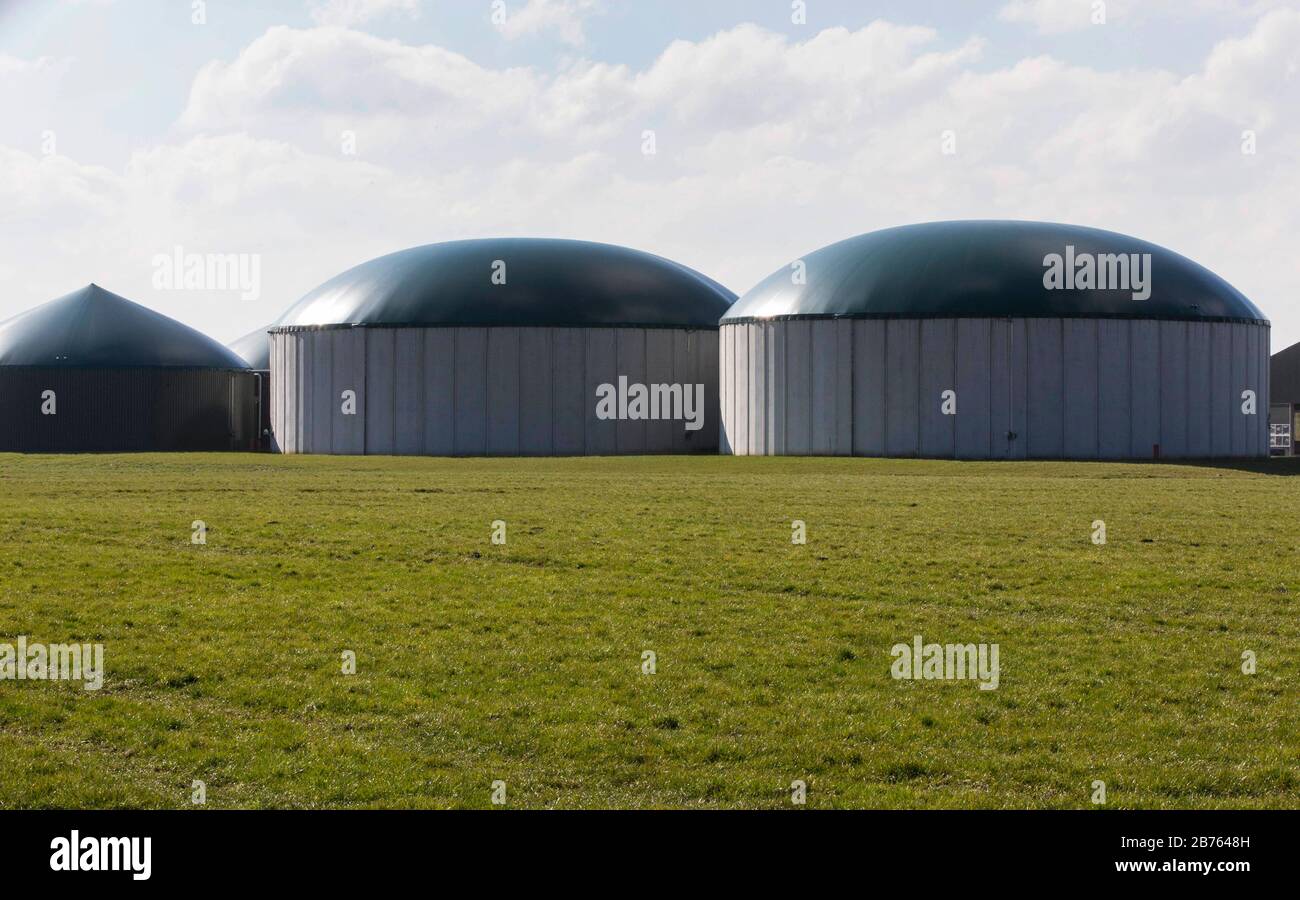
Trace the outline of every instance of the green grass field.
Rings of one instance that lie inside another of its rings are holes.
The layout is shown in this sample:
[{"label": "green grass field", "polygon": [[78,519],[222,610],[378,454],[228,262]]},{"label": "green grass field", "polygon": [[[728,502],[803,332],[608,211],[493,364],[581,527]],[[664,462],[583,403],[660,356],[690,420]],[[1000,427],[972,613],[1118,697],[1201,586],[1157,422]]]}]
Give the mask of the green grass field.
[{"label": "green grass field", "polygon": [[[97,693],[74,682],[0,681],[0,807],[190,807],[192,781],[205,781],[208,807],[487,807],[499,779],[510,807],[788,807],[793,780],[807,781],[807,807],[1091,807],[1092,781],[1106,781],[1109,807],[1300,807],[1300,467],[1277,462],[1250,467],[705,458],[458,460],[196,455],[0,457],[0,641],[102,642],[106,679]],[[983,692],[974,681],[894,681],[889,648],[920,633],[927,642],[1000,644],[1000,688]],[[793,519],[807,522],[808,544],[791,544]],[[191,544],[192,521],[207,522],[207,545]],[[506,521],[507,545],[491,544],[491,522]],[[1093,520],[1105,520],[1108,544],[1092,544]],[[356,653],[357,674],[342,674],[343,650]],[[642,674],[643,652],[656,653],[657,672]],[[1245,650],[1256,653],[1258,672],[1242,673]]]}]

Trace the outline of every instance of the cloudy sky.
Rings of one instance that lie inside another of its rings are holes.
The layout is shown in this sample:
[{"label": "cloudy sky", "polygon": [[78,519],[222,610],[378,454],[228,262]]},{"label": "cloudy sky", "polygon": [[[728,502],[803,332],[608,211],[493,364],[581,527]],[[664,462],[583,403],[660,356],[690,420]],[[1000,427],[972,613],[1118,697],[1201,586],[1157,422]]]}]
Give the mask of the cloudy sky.
[{"label": "cloudy sky", "polygon": [[[953,218],[1015,218],[1072,222],[1131,233],[1186,254],[1226,277],[1271,316],[1275,351],[1300,339],[1300,0],[1105,0],[1080,0],[538,0],[0,0],[0,320],[93,281],[228,341],[267,323],[299,296],[342,269],[392,250],[449,239],[502,235],[588,238],[627,245],[678,259],[742,292],[788,261],[840,238],[892,225]],[[259,254],[262,293],[156,290],[154,258],[178,247],[188,253]]]}]

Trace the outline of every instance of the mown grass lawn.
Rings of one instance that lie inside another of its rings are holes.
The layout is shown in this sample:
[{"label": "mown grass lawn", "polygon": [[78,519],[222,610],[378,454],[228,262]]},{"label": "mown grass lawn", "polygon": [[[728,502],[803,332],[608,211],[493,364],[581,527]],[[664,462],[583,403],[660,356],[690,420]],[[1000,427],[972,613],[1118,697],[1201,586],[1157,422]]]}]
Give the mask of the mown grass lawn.
[{"label": "mown grass lawn", "polygon": [[[208,807],[486,807],[500,779],[510,807],[790,807],[792,781],[807,781],[809,807],[1090,807],[1093,780],[1106,781],[1109,807],[1300,807],[1300,467],[1274,462],[1251,471],[1205,466],[700,458],[457,460],[200,455],[18,456],[0,456],[0,641],[99,642],[105,646],[106,684],[96,693],[74,683],[0,681],[0,807],[189,807],[193,780],[205,781]],[[918,634],[928,642],[1000,644],[1000,688],[982,692],[974,681],[894,681],[889,648]],[[791,544],[793,519],[807,522],[808,544]],[[207,545],[191,544],[192,521],[207,522]],[[491,522],[506,521],[507,545],[491,544]],[[1095,519],[1106,521],[1107,545],[1090,541]],[[356,652],[357,674],[342,674],[342,651]],[[657,673],[642,674],[643,652],[656,653]],[[1256,653],[1258,672],[1242,673],[1245,650]]]}]

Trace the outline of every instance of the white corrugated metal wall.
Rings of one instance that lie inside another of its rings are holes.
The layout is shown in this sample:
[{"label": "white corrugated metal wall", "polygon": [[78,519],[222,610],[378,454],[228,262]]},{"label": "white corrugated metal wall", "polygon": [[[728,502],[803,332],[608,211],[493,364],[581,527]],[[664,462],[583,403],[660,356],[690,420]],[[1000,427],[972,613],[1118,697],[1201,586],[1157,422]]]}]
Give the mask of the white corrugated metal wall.
[{"label": "white corrugated metal wall", "polygon": [[[1256,324],[1141,320],[1040,318],[1030,319],[791,319],[724,325],[721,330],[722,452],[740,455],[840,455],[988,459],[1041,458],[1111,459],[1152,457],[1157,443],[1164,458],[1255,457],[1267,455],[1269,326]],[[1243,415],[1241,393],[1249,389],[1257,394],[1256,415]],[[957,415],[943,415],[941,393],[956,391]]]},{"label": "white corrugated metal wall", "polygon": [[[434,455],[442,456],[581,455],[717,452],[720,421],[718,405],[718,332],[710,330],[635,328],[379,328],[367,327],[274,332],[271,339],[272,427],[279,450],[285,453]],[[621,374],[631,383],[704,384],[703,428],[688,432],[682,420],[599,420],[596,416],[597,386],[617,383]],[[346,389],[356,392],[356,415],[343,415],[341,396]]]}]

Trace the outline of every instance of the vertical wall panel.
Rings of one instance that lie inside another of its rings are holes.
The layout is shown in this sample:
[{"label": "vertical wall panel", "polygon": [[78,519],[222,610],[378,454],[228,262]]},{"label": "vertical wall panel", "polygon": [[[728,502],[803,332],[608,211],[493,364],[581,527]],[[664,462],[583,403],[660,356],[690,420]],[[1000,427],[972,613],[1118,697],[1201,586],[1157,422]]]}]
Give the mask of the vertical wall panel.
[{"label": "vertical wall panel", "polygon": [[456,363],[455,330],[450,328],[423,329],[424,355],[423,437],[425,454],[435,456],[452,456],[456,454],[455,435],[455,401]]},{"label": "vertical wall panel", "polygon": [[277,428],[276,440],[284,453],[304,453],[297,441],[297,424],[295,416],[300,415],[299,411],[293,409],[293,393],[296,376],[296,363],[300,357],[295,354],[295,346],[303,337],[297,333],[286,333],[281,346],[281,356],[280,360],[283,370],[278,379],[273,369],[272,389],[284,417]]},{"label": "vertical wall panel", "polygon": [[1270,327],[1253,325],[1249,327],[1255,339],[1256,383],[1258,388],[1259,412],[1256,418],[1256,441],[1251,455],[1265,457],[1269,455],[1269,424],[1271,400],[1270,368]]},{"label": "vertical wall panel", "polygon": [[986,319],[958,319],[956,323],[956,389],[958,396],[958,413],[956,417],[954,454],[957,458],[970,459],[989,458],[993,452],[991,322]]},{"label": "vertical wall panel", "polygon": [[302,448],[298,438],[298,421],[301,416],[301,410],[297,403],[297,371],[301,355],[300,351],[303,333],[294,333],[289,335],[285,345],[286,372],[282,384],[283,407],[285,411],[285,427],[283,435],[287,453],[301,453]]},{"label": "vertical wall panel", "polygon": [[365,345],[365,354],[367,403],[365,414],[366,453],[379,455],[391,455],[395,450],[395,345],[396,337],[394,329],[367,328],[356,330]]},{"label": "vertical wall panel", "polygon": [[1187,454],[1192,457],[1209,457],[1212,451],[1211,431],[1212,409],[1212,347],[1211,334],[1214,326],[1208,323],[1187,322],[1188,334],[1188,391]]},{"label": "vertical wall panel", "polygon": [[908,457],[919,455],[920,350],[920,326],[917,320],[892,320],[886,320],[886,451],[888,455]]},{"label": "vertical wall panel", "polygon": [[596,416],[597,388],[603,384],[611,384],[616,390],[618,385],[617,339],[614,329],[584,329],[586,363],[584,401],[586,405],[586,453],[594,455],[613,455],[618,452],[617,437],[618,420],[598,420]]},{"label": "vertical wall panel", "polygon": [[[921,392],[919,400],[921,431],[920,454],[927,457],[951,458],[956,455],[956,416],[944,415],[942,409],[942,392],[957,390],[956,359],[956,325],[953,319],[929,319],[921,321]],[[959,393],[957,400],[958,416],[961,411],[961,398]]]},{"label": "vertical wall panel", "polygon": [[[1259,343],[1257,362],[1259,371],[1258,380],[1264,393],[1261,409],[1266,411],[1272,407],[1272,388],[1270,375],[1271,357],[1271,326],[1261,325],[1256,327]],[[1257,455],[1263,457],[1269,456],[1269,432],[1267,412],[1263,412]]]},{"label": "vertical wall panel", "polygon": [[304,374],[304,383],[307,389],[302,414],[308,418],[304,428],[306,453],[333,453],[333,419],[339,402],[333,392],[333,372],[334,368],[332,331],[319,330],[299,334],[310,349],[310,371]]},{"label": "vertical wall panel", "polygon": [[1063,400],[1063,332],[1061,319],[1028,319],[1027,323],[1028,353],[1027,387],[1028,393],[1027,454],[1032,458],[1060,458],[1063,454],[1064,417]]},{"label": "vertical wall panel", "polygon": [[1093,459],[1099,457],[1099,366],[1098,321],[1084,319],[1067,319],[1062,321],[1063,333],[1063,396],[1064,456],[1073,459]]},{"label": "vertical wall panel", "polygon": [[991,420],[991,459],[1013,459],[1015,442],[1008,435],[1015,430],[1015,394],[1012,368],[1014,357],[1014,325],[1010,320],[994,319],[989,321],[990,326]]},{"label": "vertical wall panel", "polygon": [[[626,377],[629,388],[636,384],[646,385],[645,368],[645,332],[640,329],[622,328],[616,330],[616,341],[618,374]],[[646,442],[646,423],[644,419],[629,418],[619,420],[617,428],[617,453],[643,453]],[[645,396],[645,415],[649,414],[649,392]]]},{"label": "vertical wall panel", "polygon": [[853,356],[854,332],[852,320],[845,319],[835,321],[836,353],[836,371],[835,375],[836,393],[834,454],[842,456],[851,456],[853,452],[853,410],[854,360]]},{"label": "vertical wall panel", "polygon": [[749,437],[749,400],[750,392],[748,327],[743,325],[734,330],[729,348],[731,356],[732,388],[732,405],[729,411],[732,424],[732,432],[730,439],[734,447],[739,447],[741,453],[746,455],[750,454]]},{"label": "vertical wall panel", "polygon": [[[369,410],[369,386],[367,382],[367,343],[365,339],[365,329],[353,329],[344,333],[352,355],[350,366],[351,380],[359,385],[356,415],[349,417],[349,438],[351,442],[348,452],[352,454],[363,455],[367,452],[366,443],[366,421]],[[388,399],[381,396],[381,401]]]},{"label": "vertical wall panel", "polygon": [[1235,457],[1246,455],[1250,439],[1250,417],[1242,413],[1242,392],[1252,388],[1248,372],[1248,361],[1249,353],[1247,332],[1252,326],[1234,323],[1230,326],[1231,332],[1231,367],[1232,377],[1231,400],[1232,417],[1231,438],[1231,455]]},{"label": "vertical wall panel", "polygon": [[306,375],[307,367],[311,365],[311,348],[310,333],[297,333],[293,345],[294,377],[290,380],[291,404],[294,411],[293,422],[293,441],[296,454],[306,452],[307,438],[304,426],[306,420],[305,413],[308,390]]},{"label": "vertical wall panel", "polygon": [[554,452],[561,455],[580,455],[587,452],[586,437],[588,416],[594,416],[595,398],[594,388],[588,392],[586,372],[586,339],[584,329],[558,328],[553,330],[553,403],[554,413],[553,442]]},{"label": "vertical wall panel", "polygon": [[732,413],[735,426],[732,441],[738,455],[750,455],[750,427],[749,423],[750,391],[751,382],[749,356],[749,326],[740,324],[735,330],[732,350],[735,359],[734,406]]},{"label": "vertical wall panel", "polygon": [[776,331],[772,322],[761,324],[763,356],[763,421],[762,452],[766,455],[774,455],[776,451],[776,436],[778,432],[777,411],[777,403],[775,387],[777,381]]},{"label": "vertical wall panel", "polygon": [[1121,459],[1131,457],[1134,442],[1132,434],[1131,347],[1131,323],[1127,320],[1099,320],[1096,324],[1098,331],[1098,382],[1099,444],[1101,457],[1105,459]]},{"label": "vertical wall panel", "polygon": [[[332,407],[332,452],[345,455],[356,455],[365,453],[365,419],[368,399],[366,395],[364,329],[337,329],[326,332],[330,335],[333,374]],[[355,413],[343,414],[343,391],[353,391],[355,396]]]},{"label": "vertical wall panel", "polygon": [[1252,440],[1248,442],[1247,454],[1251,456],[1264,456],[1268,454],[1269,382],[1268,372],[1269,358],[1269,335],[1267,327],[1254,325],[1245,325],[1248,334],[1250,379],[1257,398],[1257,412],[1251,421],[1251,434]]},{"label": "vertical wall panel", "polygon": [[1160,344],[1160,364],[1161,432],[1160,439],[1162,455],[1171,458],[1185,458],[1188,454],[1188,436],[1190,399],[1188,394],[1189,384],[1187,323],[1174,321],[1159,322]]},{"label": "vertical wall panel", "polygon": [[287,333],[282,346],[283,374],[278,380],[278,392],[283,418],[279,434],[279,439],[285,453],[294,454],[302,452],[297,440],[297,423],[300,413],[294,402],[294,390],[298,360],[297,345],[301,339],[301,333]]},{"label": "vertical wall panel", "polygon": [[812,400],[811,371],[812,332],[810,320],[793,320],[786,323],[785,405],[787,414],[785,440],[786,452],[792,455],[808,455],[811,451]]},{"label": "vertical wall panel", "polygon": [[1019,459],[1027,459],[1029,443],[1026,434],[1029,422],[1028,403],[1028,382],[1029,378],[1028,359],[1028,322],[1024,319],[1015,319],[1010,322],[1011,338],[1010,348],[1012,365],[1011,376],[1012,418],[1013,430],[1016,437],[1008,442],[1008,450],[1010,458]]},{"label": "vertical wall panel", "polygon": [[[719,356],[712,365],[702,351],[702,338],[700,332],[671,331],[672,382],[684,384],[702,383],[707,384],[706,393],[720,394],[719,390],[713,390],[713,378],[718,378],[717,385],[729,384],[733,376],[729,351],[725,359],[721,359],[722,340],[731,341],[734,329],[726,332],[726,336],[719,335],[720,341],[712,342],[719,350]],[[726,416],[732,399],[726,392],[715,398],[711,406],[706,405],[704,427],[697,431],[686,431],[685,422],[673,423],[671,434],[671,447],[674,452],[690,452],[701,446],[708,446],[706,436],[712,428],[721,442],[720,416]]]},{"label": "vertical wall panel", "polygon": [[1232,364],[1232,334],[1230,325],[1220,324],[1212,327],[1211,340],[1212,347],[1211,362],[1212,390],[1211,416],[1212,428],[1212,455],[1216,457],[1227,457],[1232,455],[1232,443],[1233,415],[1237,408],[1232,402],[1233,369]]},{"label": "vertical wall panel", "polygon": [[[287,343],[291,339],[289,333],[273,336],[272,351],[271,390],[273,413],[273,445],[277,452],[287,453],[284,431],[287,426],[287,417],[284,402],[284,385],[288,375]],[[328,369],[326,379],[327,389],[329,382]],[[321,443],[317,448],[325,446]]]},{"label": "vertical wall panel", "polygon": [[1258,344],[1256,338],[1259,329],[1255,325],[1243,325],[1246,334],[1247,356],[1247,380],[1249,388],[1256,393],[1256,414],[1246,420],[1248,430],[1245,454],[1252,457],[1258,453],[1258,424],[1267,423],[1270,409],[1263,402],[1266,396],[1265,386],[1261,384],[1258,373],[1257,358]]},{"label": "vertical wall panel", "polygon": [[766,383],[765,370],[766,358],[764,326],[759,323],[752,323],[745,326],[748,337],[749,378],[748,387],[748,446],[750,455],[761,455],[765,454],[766,408]]},{"label": "vertical wall panel", "polygon": [[424,337],[420,329],[404,328],[394,330],[395,369],[394,374],[394,453],[401,455],[419,455],[424,451],[425,429],[422,413],[424,404]]},{"label": "vertical wall panel", "polygon": [[[724,454],[734,454],[734,446],[731,437],[734,426],[731,411],[734,407],[734,367],[733,356],[730,349],[735,340],[734,336],[738,326],[725,326],[720,329],[719,338],[721,402],[722,430],[720,437],[720,452]],[[679,337],[677,347],[681,345],[681,337]]]},{"label": "vertical wall panel", "polygon": [[[330,383],[329,396],[330,434],[329,453],[342,454],[360,453],[365,441],[365,388],[352,366],[352,360],[359,358],[354,346],[354,332],[350,329],[329,329],[321,333],[329,343]],[[348,390],[355,394],[355,412],[351,415],[343,415],[343,392]]]},{"label": "vertical wall panel", "polygon": [[277,373],[282,373],[281,353],[281,345],[283,338],[279,335],[271,335],[269,362],[270,370],[270,396],[269,400],[270,420],[272,433],[271,442],[271,448],[273,452],[284,452],[279,441],[279,435],[283,426],[280,410],[280,400],[276,393]]},{"label": "vertical wall panel", "polygon": [[770,430],[770,445],[774,454],[783,455],[787,452],[786,440],[787,422],[787,364],[786,359],[788,330],[783,323],[772,323],[767,326],[769,330],[769,355],[772,362],[772,378],[769,387],[770,402],[773,421]]},{"label": "vertical wall panel", "polygon": [[552,455],[554,446],[553,434],[555,419],[553,400],[554,382],[552,352],[556,329],[525,328],[519,330],[518,346],[519,394],[518,401],[519,453],[526,455]]},{"label": "vertical wall panel", "polygon": [[836,355],[838,344],[836,336],[836,322],[830,319],[811,320],[812,335],[811,362],[812,375],[811,382],[811,452],[815,455],[832,455],[835,451],[839,386],[837,382],[838,368]]},{"label": "vertical wall panel", "polygon": [[853,330],[853,387],[852,391],[853,427],[853,454],[860,456],[882,456],[885,452],[885,333],[886,323],[882,320],[856,320],[851,323]]},{"label": "vertical wall panel", "polygon": [[326,440],[321,444],[320,452],[332,454],[343,453],[342,447],[345,443],[341,435],[340,406],[340,391],[343,390],[342,382],[348,380],[344,371],[345,365],[342,355],[338,350],[339,334],[336,330],[324,330],[316,333],[317,337],[324,346],[318,348],[317,356],[321,359],[321,366],[328,366],[328,385],[323,395],[324,401],[324,410],[328,424],[328,432]]},{"label": "vertical wall panel", "polygon": [[[669,385],[681,383],[684,391],[691,389],[684,379],[677,378],[674,368],[673,332],[665,329],[646,329],[644,333],[645,347],[645,376],[647,385]],[[673,450],[673,434],[675,430],[684,430],[685,422],[671,419],[674,410],[660,408],[659,413],[662,418],[649,420],[645,424],[645,443],[642,451],[650,453],[664,453]]]},{"label": "vertical wall panel", "polygon": [[293,380],[296,392],[295,404],[299,420],[296,425],[296,439],[300,452],[311,453],[315,436],[314,424],[309,415],[314,399],[317,380],[315,373],[320,367],[317,362],[317,357],[320,350],[319,332],[301,332],[296,335],[297,357],[296,361],[298,369]]},{"label": "vertical wall panel", "polygon": [[1153,458],[1153,447],[1160,442],[1160,414],[1159,353],[1158,322],[1146,320],[1129,320],[1130,332],[1130,379],[1132,443],[1129,454],[1134,458]]},{"label": "vertical wall panel", "polygon": [[455,454],[460,455],[485,455],[487,448],[487,411],[488,389],[487,385],[488,351],[487,329],[481,328],[453,328],[455,347]]},{"label": "vertical wall panel", "polygon": [[290,453],[290,443],[287,432],[290,421],[285,394],[285,385],[291,371],[289,363],[289,344],[293,339],[292,333],[277,334],[272,344],[271,378],[273,443],[280,453]]},{"label": "vertical wall panel", "polygon": [[520,330],[512,327],[487,328],[487,435],[486,439],[487,453],[491,455],[514,456],[520,453],[520,382],[521,378],[520,355]]},{"label": "vertical wall panel", "polygon": [[690,338],[695,354],[694,371],[686,383],[704,385],[704,409],[701,429],[688,433],[687,443],[692,452],[716,453],[720,420],[718,389],[713,375],[704,373],[716,373],[718,366],[718,344],[715,332],[695,330],[690,332]]},{"label": "vertical wall panel", "polygon": [[747,328],[743,323],[733,327],[730,337],[728,349],[730,355],[731,393],[727,413],[730,423],[729,441],[736,455],[748,455],[747,411],[748,407],[748,383]]},{"label": "vertical wall panel", "polygon": [[270,368],[267,377],[269,419],[271,431],[269,445],[272,452],[286,453],[284,434],[287,421],[284,415],[282,385],[287,372],[285,345],[288,339],[287,334],[272,335],[270,344],[269,361]]},{"label": "vertical wall panel", "polygon": [[283,348],[284,337],[278,334],[271,337],[269,365],[270,369],[269,379],[270,397],[268,403],[270,411],[271,434],[271,448],[273,452],[284,452],[281,442],[281,436],[284,423],[282,416],[281,399],[278,392],[279,384],[283,379],[284,371]]}]

